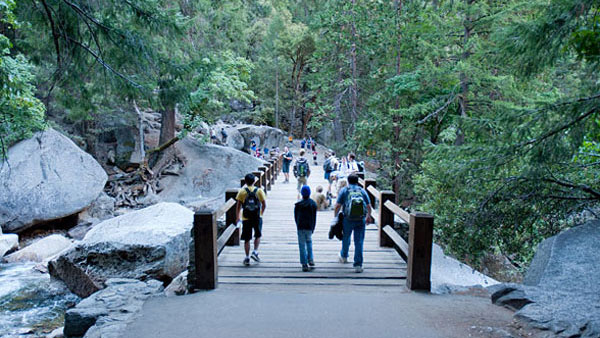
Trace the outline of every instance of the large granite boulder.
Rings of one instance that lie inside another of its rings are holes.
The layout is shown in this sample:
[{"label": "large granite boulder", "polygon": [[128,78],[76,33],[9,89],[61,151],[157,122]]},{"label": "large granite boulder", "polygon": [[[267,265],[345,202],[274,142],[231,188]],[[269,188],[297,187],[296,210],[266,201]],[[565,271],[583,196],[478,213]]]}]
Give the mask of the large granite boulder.
[{"label": "large granite boulder", "polygon": [[160,294],[163,288],[161,283],[153,279],[146,282],[130,279],[115,279],[107,280],[107,288],[97,292],[82,301],[73,308],[68,310],[65,315],[65,324],[63,332],[66,337],[81,337],[90,338],[113,337],[126,337],[126,326],[139,314],[145,301],[149,298]]},{"label": "large granite boulder", "polygon": [[267,126],[241,125],[236,128],[241,134],[245,140],[244,149],[249,149],[252,140],[261,148],[267,147],[270,149],[278,146],[282,148],[285,144],[287,140],[287,138],[285,134],[282,130]]},{"label": "large granite boulder", "polygon": [[0,167],[0,224],[5,232],[20,232],[38,223],[61,218],[77,213],[89,206],[97,197],[103,189],[107,179],[106,173],[93,157],[80,149],[67,137],[52,129],[37,133],[31,138],[18,143],[9,149],[7,159]]},{"label": "large granite boulder", "polygon": [[72,245],[71,241],[65,237],[60,235],[55,234],[47,237],[43,238],[24,248],[5,257],[5,261],[10,263],[23,262],[42,262],[56,255],[62,251],[67,249]]},{"label": "large granite boulder", "polygon": [[71,291],[83,298],[103,288],[108,278],[129,278],[141,280],[152,278],[167,282],[174,278],[187,268],[189,239],[193,220],[193,212],[179,204],[171,203],[160,203],[147,208],[131,212],[115,218],[107,220],[97,225],[89,231],[81,242],[49,263],[49,271],[52,276],[65,282]]},{"label": "large granite boulder", "polygon": [[164,189],[157,195],[163,201],[180,203],[192,208],[198,208],[204,205],[207,201],[215,199],[221,205],[224,200],[224,192],[231,188],[239,188],[240,180],[245,174],[254,171],[264,163],[260,160],[240,151],[231,148],[201,143],[191,138],[186,138],[174,144],[183,160],[184,165],[177,176],[164,176],[160,183]]},{"label": "large granite boulder", "polygon": [[223,139],[221,133],[221,129],[223,128],[227,135],[227,139],[224,145],[239,150],[243,150],[245,145],[245,139],[238,130],[238,129],[230,125],[218,124],[214,126],[214,128],[217,136],[222,143]]},{"label": "large granite boulder", "polygon": [[1,228],[0,229],[0,258],[2,258],[5,254],[18,248],[19,243],[18,236],[19,235],[13,234],[3,234]]},{"label": "large granite boulder", "polygon": [[495,289],[492,299],[494,303],[517,309],[516,316],[531,323],[535,327],[551,330],[563,337],[600,337],[600,284],[598,280],[600,276],[600,221],[591,221],[573,228],[545,240],[540,244],[522,285],[518,284],[505,284]]}]

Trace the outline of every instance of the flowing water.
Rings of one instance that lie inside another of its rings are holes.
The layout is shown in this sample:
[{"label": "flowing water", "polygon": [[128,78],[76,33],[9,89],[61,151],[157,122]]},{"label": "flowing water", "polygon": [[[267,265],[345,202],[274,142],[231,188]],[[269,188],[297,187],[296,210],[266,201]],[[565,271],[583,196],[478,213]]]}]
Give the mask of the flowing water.
[{"label": "flowing water", "polygon": [[61,282],[51,280],[47,273],[41,273],[34,269],[35,264],[18,264],[0,264],[0,338],[19,337],[45,337],[47,333],[56,328],[64,325],[64,314],[67,308],[71,307],[79,301],[78,297],[70,292]]}]

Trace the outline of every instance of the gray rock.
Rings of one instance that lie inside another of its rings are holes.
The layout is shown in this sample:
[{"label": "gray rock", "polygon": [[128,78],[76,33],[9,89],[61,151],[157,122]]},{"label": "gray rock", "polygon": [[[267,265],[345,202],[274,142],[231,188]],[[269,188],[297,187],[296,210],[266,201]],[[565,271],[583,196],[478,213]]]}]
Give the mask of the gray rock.
[{"label": "gray rock", "polygon": [[54,234],[47,237],[43,238],[24,248],[5,257],[5,260],[10,263],[23,262],[41,262],[58,254],[72,245],[72,242],[64,236]]},{"label": "gray rock", "polygon": [[188,260],[188,247],[194,212],[178,204],[172,203],[160,203],[147,208],[131,212],[103,222],[97,225],[89,231],[81,242],[49,263],[49,273],[54,277],[64,281],[71,291],[82,297],[86,297],[104,287],[105,281],[110,278],[128,278],[144,280],[152,278],[169,282],[187,268]]},{"label": "gray rock", "polygon": [[231,148],[201,143],[191,138],[186,138],[174,144],[186,164],[178,176],[164,176],[160,183],[164,189],[157,195],[164,201],[181,203],[193,208],[197,208],[206,201],[215,198],[222,202],[224,197],[224,193],[227,189],[239,187],[240,179],[249,172],[256,171],[258,167],[262,165],[262,161],[240,151]]},{"label": "gray rock", "polygon": [[485,287],[498,284],[497,281],[479,272],[467,265],[458,261],[450,256],[446,256],[440,246],[434,244],[432,250],[431,283],[431,289],[432,293],[442,294],[446,293],[459,292],[474,286],[481,286]]},{"label": "gray rock", "polygon": [[241,134],[244,138],[245,142],[244,149],[249,149],[251,141],[254,140],[260,148],[268,147],[270,149],[278,146],[282,148],[287,140],[285,133],[281,130],[267,126],[242,125],[237,127],[237,129]]},{"label": "gray rock", "polygon": [[166,287],[164,291],[166,296],[184,295],[187,294],[188,288],[188,283],[187,279],[188,271],[186,270],[179,275]]},{"label": "gray rock", "polygon": [[80,223],[74,227],[70,229],[67,233],[68,237],[69,237],[76,240],[82,240],[92,227],[101,222],[97,219],[93,218],[89,218],[85,221]]},{"label": "gray rock", "polygon": [[227,134],[227,141],[225,145],[232,148],[239,150],[243,150],[244,148],[245,142],[244,138],[239,131],[235,127],[228,125],[221,125],[217,124],[214,128],[219,139],[222,143],[221,128],[223,128]]},{"label": "gray rock", "polygon": [[86,214],[80,216],[80,219],[94,218],[102,221],[113,217],[115,208],[115,199],[102,192],[98,196],[91,204],[82,214]]},{"label": "gray rock", "polygon": [[14,234],[2,234],[0,231],[0,258],[4,257],[5,254],[15,250],[18,248],[19,242],[18,235]]},{"label": "gray rock", "polygon": [[54,330],[45,337],[47,338],[64,338],[64,331],[63,333],[64,327],[60,327]]},{"label": "gray rock", "polygon": [[492,298],[496,303],[518,309],[516,316],[539,328],[550,330],[564,337],[600,337],[600,284],[598,280],[600,273],[600,221],[592,221],[565,231],[544,241],[540,244],[525,278],[525,285],[507,284],[495,292]]},{"label": "gray rock", "polygon": [[64,333],[66,337],[106,338],[111,337],[121,337],[127,324],[134,319],[141,309],[145,300],[151,297],[162,293],[162,284],[154,279],[146,282],[129,279],[110,279],[106,281],[107,288],[97,292],[82,301],[75,307],[67,311],[65,319]]},{"label": "gray rock", "polygon": [[7,159],[0,168],[0,222],[4,231],[15,232],[20,232],[38,223],[61,218],[77,213],[89,206],[102,191],[107,180],[107,176],[103,169],[91,156],[80,149],[69,139],[55,130],[50,129],[36,134],[31,138],[20,142],[9,149]]}]

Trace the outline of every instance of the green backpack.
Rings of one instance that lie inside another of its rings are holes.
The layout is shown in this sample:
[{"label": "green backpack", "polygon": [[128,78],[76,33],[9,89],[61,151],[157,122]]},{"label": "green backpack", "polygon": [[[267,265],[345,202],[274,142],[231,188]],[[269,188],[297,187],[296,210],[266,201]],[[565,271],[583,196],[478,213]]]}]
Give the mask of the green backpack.
[{"label": "green backpack", "polygon": [[367,212],[366,203],[363,196],[361,189],[357,187],[348,187],[348,194],[346,199],[345,210],[345,216],[350,220],[361,220],[365,217]]}]

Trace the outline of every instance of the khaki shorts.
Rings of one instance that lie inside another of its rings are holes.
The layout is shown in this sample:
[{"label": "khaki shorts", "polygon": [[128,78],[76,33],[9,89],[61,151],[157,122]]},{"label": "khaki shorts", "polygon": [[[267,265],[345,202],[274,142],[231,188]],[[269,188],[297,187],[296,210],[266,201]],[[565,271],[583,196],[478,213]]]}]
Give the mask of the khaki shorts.
[{"label": "khaki shorts", "polygon": [[297,187],[299,193],[302,187],[303,186],[307,184],[307,177],[297,177],[298,184]]}]

